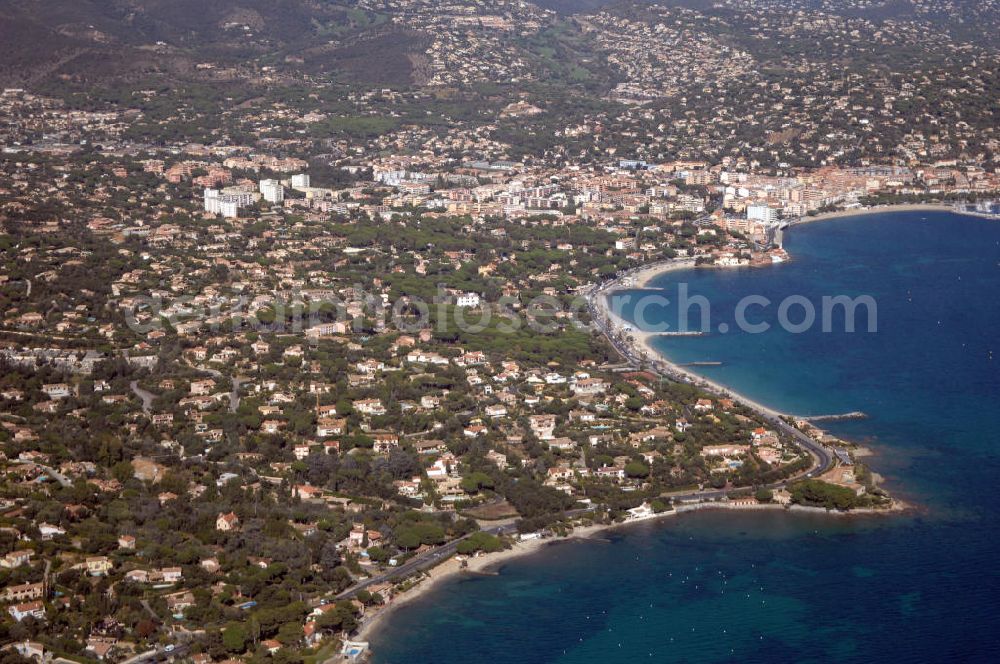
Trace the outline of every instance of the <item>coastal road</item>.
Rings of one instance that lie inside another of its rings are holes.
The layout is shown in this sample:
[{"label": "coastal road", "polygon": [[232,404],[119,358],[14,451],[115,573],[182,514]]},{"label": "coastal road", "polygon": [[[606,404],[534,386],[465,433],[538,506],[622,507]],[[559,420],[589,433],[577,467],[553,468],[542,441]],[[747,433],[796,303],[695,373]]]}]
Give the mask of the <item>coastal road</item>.
[{"label": "coastal road", "polygon": [[[404,564],[362,581],[336,595],[334,600],[352,599],[359,591],[388,582],[400,580],[412,574],[430,569],[447,560],[456,553],[458,544],[472,534],[467,535],[413,557]],[[705,502],[726,499],[728,491],[724,489],[711,489],[670,495],[671,501],[677,503]],[[516,526],[510,523],[487,528],[482,531],[494,535],[510,534],[516,531]],[[571,510],[564,514],[569,518],[576,518],[595,511],[596,507]]]},{"label": "coastal road", "polygon": [[[404,564],[386,571],[380,574],[360,582],[348,589],[335,596],[335,599],[348,599],[354,596],[361,590],[389,581],[401,579],[413,573],[431,568],[446,560],[456,553],[458,543],[470,537],[474,532],[413,557]],[[516,532],[516,526],[510,522],[500,525],[492,526],[481,531],[497,536]],[[593,511],[597,508],[587,508],[570,510],[564,513],[567,517],[576,518]]]},{"label": "coastal road", "polygon": [[[456,553],[458,544],[473,534],[472,533],[457,539],[413,557],[402,565],[360,582],[348,589],[335,596],[337,600],[348,599],[354,597],[360,591],[386,582],[404,578],[414,573],[431,568],[443,562]],[[495,535],[501,535],[514,530],[514,526],[508,524],[488,528],[483,531]]]},{"label": "coastal road", "polygon": [[[413,557],[404,564],[362,581],[336,595],[334,600],[343,600],[352,598],[362,590],[388,582],[400,580],[412,574],[430,569],[447,560],[456,553],[458,544],[472,534],[467,535]],[[709,489],[683,493],[665,494],[674,503],[701,503],[725,500],[730,492],[726,489]],[[516,531],[516,526],[511,523],[487,528],[482,531],[494,535],[510,534]],[[575,518],[594,511],[596,507],[584,508],[565,512],[566,517]],[[788,482],[780,482],[766,487],[773,489],[783,488]]]},{"label": "coastal road", "polygon": [[188,654],[189,648],[186,644],[180,644],[173,646],[161,647],[138,654],[122,662],[121,664],[146,664],[154,662],[165,661],[183,658]]}]

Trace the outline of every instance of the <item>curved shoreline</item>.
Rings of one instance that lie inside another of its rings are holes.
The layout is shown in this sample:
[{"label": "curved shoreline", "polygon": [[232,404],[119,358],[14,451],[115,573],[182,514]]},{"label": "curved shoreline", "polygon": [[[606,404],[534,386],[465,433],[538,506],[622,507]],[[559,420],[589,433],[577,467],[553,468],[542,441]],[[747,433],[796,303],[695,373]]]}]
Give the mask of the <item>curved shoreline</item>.
[{"label": "curved shoreline", "polygon": [[[690,258],[651,264],[604,284],[590,293],[591,304],[599,314],[597,320],[602,332],[620,352],[627,349],[618,348],[614,338],[621,340],[636,355],[627,358],[641,364],[650,364],[669,377],[700,387],[725,398],[731,398],[771,418],[793,417],[789,414],[774,409],[687,369],[656,351],[651,344],[652,339],[663,334],[638,329],[609,306],[608,297],[621,290],[646,288],[651,281],[667,273],[690,269],[699,269]],[[609,325],[611,329],[604,329],[601,318]]]},{"label": "curved shoreline", "polygon": [[[790,414],[780,411],[743,395],[722,384],[691,371],[658,352],[652,345],[651,341],[662,333],[639,330],[634,327],[627,332],[623,329],[632,325],[607,306],[605,297],[601,297],[603,304],[595,303],[598,307],[602,308],[610,320],[616,325],[617,329],[643,357],[646,362],[666,368],[676,377],[683,377],[686,382],[725,398],[733,399],[754,410],[772,417],[794,417]],[[613,290],[601,292],[602,296],[610,295]]]},{"label": "curved shoreline", "polygon": [[[547,539],[540,539],[517,542],[512,548],[490,554],[469,558],[453,556],[422,574],[427,575],[414,586],[394,597],[392,601],[362,622],[354,640],[368,640],[375,636],[395,611],[421,598],[444,582],[463,574],[471,576],[489,574],[489,570],[510,559],[534,553],[557,541],[564,541],[565,537],[557,540]],[[463,559],[466,563],[466,567],[460,566]]]},{"label": "curved shoreline", "polygon": [[373,642],[396,611],[423,598],[436,588],[463,575],[470,577],[498,575],[497,568],[514,559],[542,552],[554,546],[566,544],[576,540],[594,540],[598,534],[608,531],[622,529],[641,524],[661,525],[667,519],[691,512],[707,510],[724,511],[761,511],[782,512],[804,516],[813,515],[860,518],[881,516],[887,512],[898,513],[913,510],[913,506],[895,499],[891,508],[877,510],[865,508],[844,512],[818,507],[772,503],[751,505],[711,502],[680,505],[670,510],[650,516],[618,522],[589,524],[575,527],[568,535],[516,542],[510,549],[465,559],[466,567],[462,568],[459,556],[453,556],[425,573],[427,577],[397,596],[387,605],[363,620],[352,641]]},{"label": "curved shoreline", "polygon": [[810,216],[802,216],[794,225],[851,217],[858,217],[879,214],[903,212],[942,212],[984,219],[991,219],[990,217],[956,208],[942,203],[909,203],[905,204],[890,204],[839,210]]}]

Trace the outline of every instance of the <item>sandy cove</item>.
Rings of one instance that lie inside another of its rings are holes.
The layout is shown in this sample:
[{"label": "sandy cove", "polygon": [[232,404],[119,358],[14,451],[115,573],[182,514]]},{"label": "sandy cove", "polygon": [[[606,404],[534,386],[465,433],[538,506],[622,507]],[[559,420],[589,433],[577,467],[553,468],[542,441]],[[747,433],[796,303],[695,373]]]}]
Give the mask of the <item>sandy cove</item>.
[{"label": "sandy cove", "polygon": [[[512,558],[529,554],[538,551],[554,541],[564,541],[565,537],[554,540],[550,538],[519,541],[510,548],[494,553],[471,557],[454,555],[438,565],[423,572],[425,578],[412,587],[394,597],[390,603],[376,612],[365,617],[357,633],[351,640],[358,641],[368,641],[394,612],[403,606],[425,595],[446,580],[460,574],[474,575],[490,573],[488,568],[496,566]],[[467,566],[462,567],[463,559]],[[573,536],[578,536],[575,530]]]}]

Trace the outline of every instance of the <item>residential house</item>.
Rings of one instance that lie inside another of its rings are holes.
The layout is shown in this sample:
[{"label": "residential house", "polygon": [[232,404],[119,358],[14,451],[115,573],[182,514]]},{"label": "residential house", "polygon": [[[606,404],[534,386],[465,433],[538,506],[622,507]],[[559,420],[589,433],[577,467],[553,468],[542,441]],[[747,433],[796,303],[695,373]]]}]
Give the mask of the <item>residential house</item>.
[{"label": "residential house", "polygon": [[501,404],[490,404],[484,410],[486,416],[496,419],[497,418],[502,418],[507,416],[508,412],[507,408]]},{"label": "residential house", "polygon": [[205,396],[209,395],[214,391],[216,383],[211,379],[206,379],[192,382],[190,386],[190,396]]},{"label": "residential house", "polygon": [[185,590],[169,594],[164,596],[168,609],[172,615],[178,615],[188,608],[195,605],[196,600],[192,592]]},{"label": "residential house", "polygon": [[88,557],[84,564],[87,573],[93,576],[105,576],[112,570],[114,565],[108,557],[104,556]]},{"label": "residential house", "polygon": [[703,447],[700,451],[700,455],[704,457],[716,456],[721,457],[729,457],[742,455],[750,452],[750,445],[729,444],[724,444],[720,445],[711,445]]},{"label": "residential house", "polygon": [[326,437],[343,434],[346,428],[346,420],[342,418],[320,418],[317,423],[317,437]]},{"label": "residential house", "polygon": [[293,485],[292,492],[292,497],[304,500],[312,500],[321,499],[324,494],[324,489],[306,484]]},{"label": "residential house", "polygon": [[374,451],[377,453],[388,453],[391,449],[399,447],[399,438],[397,434],[393,433],[373,433],[374,443]]},{"label": "residential house", "polygon": [[219,513],[216,523],[216,530],[223,532],[229,532],[238,528],[239,522],[239,517],[233,512],[223,514]]},{"label": "residential house", "polygon": [[44,604],[39,600],[13,605],[8,608],[8,613],[13,617],[15,621],[20,622],[30,616],[36,619],[41,620],[45,619],[46,615]]},{"label": "residential house", "polygon": [[183,571],[181,567],[170,567],[161,569],[159,574],[163,583],[169,583],[171,584],[183,581]]},{"label": "residential house", "polygon": [[576,381],[571,387],[572,391],[579,396],[590,396],[604,393],[607,389],[607,384],[602,379],[596,378],[587,378]]},{"label": "residential house", "polygon": [[556,417],[553,415],[533,415],[529,417],[529,425],[535,436],[542,440],[551,440],[554,436],[554,431],[556,424]]},{"label": "residential house", "polygon": [[31,559],[36,553],[32,550],[25,549],[10,552],[4,555],[0,560],[0,567],[10,569],[22,566],[30,563]]},{"label": "residential house", "polygon": [[64,383],[57,383],[53,384],[47,384],[43,385],[42,390],[50,399],[59,399],[68,398],[72,393],[70,386]]},{"label": "residential house", "polygon": [[45,588],[43,583],[26,583],[7,587],[3,590],[2,595],[4,601],[13,602],[23,602],[31,600],[43,599],[45,594]]},{"label": "residential house", "polygon": [[491,450],[486,454],[486,458],[497,466],[501,470],[505,470],[508,466],[508,460],[506,455],[496,451],[497,450]]},{"label": "residential house", "polygon": [[363,414],[373,416],[378,416],[385,415],[386,411],[385,407],[379,399],[362,399],[354,402],[353,406],[356,411]]}]

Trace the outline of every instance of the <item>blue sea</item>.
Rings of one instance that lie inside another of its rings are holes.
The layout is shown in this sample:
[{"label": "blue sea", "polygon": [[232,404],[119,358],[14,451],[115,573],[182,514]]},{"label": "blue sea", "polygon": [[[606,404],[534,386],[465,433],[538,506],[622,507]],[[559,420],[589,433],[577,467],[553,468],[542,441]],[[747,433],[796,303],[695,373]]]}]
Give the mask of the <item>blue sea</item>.
[{"label": "blue sea", "polygon": [[[679,281],[711,302],[711,329],[734,321],[734,307],[746,295],[764,295],[774,306],[752,309],[752,321],[774,323],[767,333],[717,332],[698,337],[661,337],[654,344],[675,362],[720,362],[693,369],[775,408],[802,415],[863,411],[869,419],[826,424],[830,432],[864,443],[876,453],[869,461],[891,491],[919,508],[905,515],[841,517],[809,514],[698,512],[612,531],[604,540],[563,542],[504,564],[497,576],[450,580],[401,610],[372,638],[376,663],[550,662],[571,663],[666,662],[955,662],[1000,660],[1000,310],[1000,223],[945,213],[899,212],[818,222],[793,228],[784,239],[792,261],[762,268],[676,272],[662,275],[652,285],[673,301]],[[823,332],[819,326],[793,335],[777,326],[777,303],[792,294],[820,304],[823,295],[871,295],[877,303],[877,332]],[[673,325],[677,314],[668,307],[656,314]]]}]

